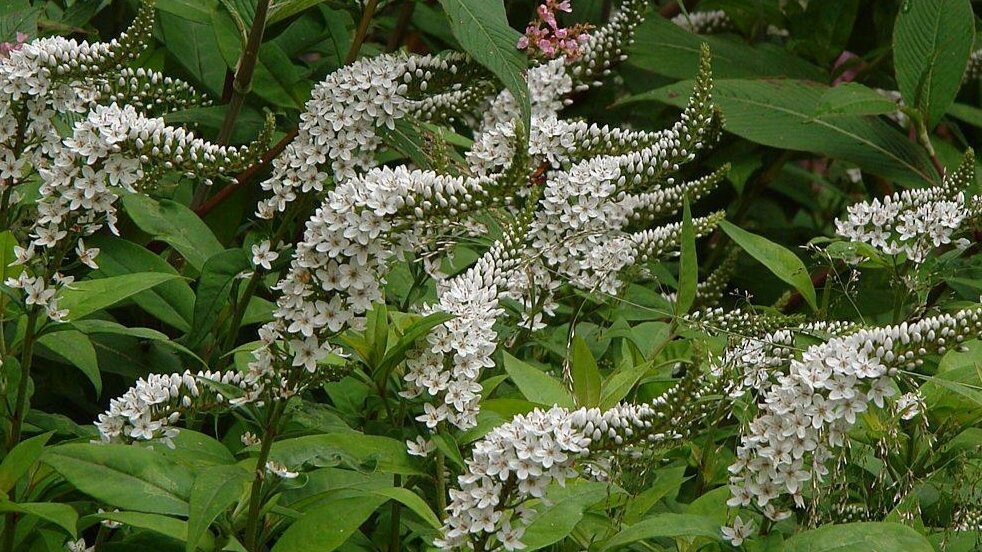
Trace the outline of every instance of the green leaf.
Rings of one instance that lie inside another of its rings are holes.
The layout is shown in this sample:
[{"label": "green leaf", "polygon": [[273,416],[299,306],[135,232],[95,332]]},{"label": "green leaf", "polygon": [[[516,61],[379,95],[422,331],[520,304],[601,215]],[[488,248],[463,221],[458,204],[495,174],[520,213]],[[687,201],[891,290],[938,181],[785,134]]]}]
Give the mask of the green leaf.
[{"label": "green leaf", "polygon": [[405,355],[416,343],[420,339],[425,336],[435,327],[453,318],[451,314],[444,312],[435,312],[414,322],[403,334],[392,347],[388,349],[378,367],[378,372],[381,376],[383,381],[395,367],[405,359]]},{"label": "green leaf", "polygon": [[13,512],[35,516],[63,528],[73,538],[77,536],[77,528],[78,516],[76,511],[69,504],[42,502],[44,503],[15,503],[8,501],[5,497],[0,500],[0,513]]},{"label": "green leaf", "polygon": [[603,550],[610,550],[634,542],[656,538],[690,537],[695,536],[710,538],[716,541],[721,541],[720,525],[713,520],[703,516],[688,514],[662,513],[645,519],[622,530],[605,543]]},{"label": "green leaf", "polygon": [[42,456],[42,461],[49,465],[80,491],[112,506],[132,510],[169,515],[189,515],[188,498],[194,477],[188,469],[178,464],[166,461],[149,449],[119,444],[85,443],[62,445],[48,449]]},{"label": "green leaf", "polygon": [[124,326],[115,322],[104,320],[89,319],[89,320],[72,321],[71,326],[88,336],[108,335],[127,336],[156,342],[165,347],[182,353],[204,366],[208,365],[194,353],[182,345],[174,341],[165,334],[149,328],[133,327]]},{"label": "green leaf", "polygon": [[[854,163],[864,170],[887,179],[914,186],[938,183],[939,179],[926,153],[885,121],[871,117],[841,116],[827,119],[815,118],[820,100],[829,87],[813,82],[790,80],[719,80],[714,81],[714,99],[726,116],[726,130],[750,141],[777,148],[812,152]],[[692,86],[692,81],[686,81],[636,96],[624,101],[656,100],[678,106],[685,106]]]},{"label": "green leaf", "polygon": [[76,330],[63,330],[45,334],[38,338],[38,344],[60,356],[78,368],[89,380],[93,385],[97,395],[101,395],[102,387],[102,380],[96,350],[92,343],[86,335]]},{"label": "green leaf", "polygon": [[573,381],[573,390],[578,406],[591,408],[599,405],[601,395],[602,379],[598,369],[596,361],[585,340],[579,335],[575,335],[572,344],[571,373]]},{"label": "green leaf", "polygon": [[691,208],[687,197],[685,198],[683,209],[683,221],[681,231],[681,252],[679,272],[679,284],[675,309],[676,316],[687,313],[695,302],[698,280],[698,264],[695,239],[695,232],[692,221]]},{"label": "green leaf", "polygon": [[803,14],[791,19],[792,50],[807,54],[822,66],[830,66],[846,47],[853,29],[859,6],[859,0],[838,0],[834,2],[821,2],[809,3]]},{"label": "green leaf", "polygon": [[386,498],[398,501],[418,515],[425,522],[435,529],[440,529],[442,524],[436,515],[423,499],[408,489],[397,487],[385,488],[372,491],[373,493]]},{"label": "green leaf", "polygon": [[40,6],[32,7],[30,0],[3,0],[0,4],[0,42],[7,42],[16,43],[18,31],[27,34],[31,40],[38,38],[38,17],[42,8]]},{"label": "green leaf", "polygon": [[320,503],[304,512],[302,517],[289,526],[273,548],[271,552],[331,552],[341,546],[372,514],[380,506],[387,501],[387,497],[375,495],[363,495],[361,496],[345,496]]},{"label": "green leaf", "polygon": [[159,10],[166,13],[176,15],[182,18],[202,23],[208,23],[210,20],[210,15],[217,5],[217,0],[156,0],[155,7]]},{"label": "green leaf", "polygon": [[574,401],[567,390],[560,382],[546,374],[541,370],[514,357],[507,352],[503,352],[505,370],[526,399],[544,406],[551,406],[556,405],[568,408],[574,408]]},{"label": "green leaf", "polygon": [[466,464],[456,440],[452,435],[446,434],[434,434],[431,438],[438,451],[442,453],[452,464],[462,471],[466,469]]},{"label": "green leaf", "polygon": [[905,103],[921,113],[929,127],[938,122],[957,94],[971,53],[975,33],[974,26],[975,17],[970,0],[917,0],[909,2],[908,9],[901,10],[897,17],[893,39],[894,62],[898,86]]},{"label": "green leaf", "polygon": [[271,25],[283,20],[287,19],[309,8],[324,2],[326,0],[282,0],[277,2],[270,8],[269,15],[267,19],[267,24]]},{"label": "green leaf", "polygon": [[[86,239],[86,244],[100,249],[98,260],[99,269],[93,275],[99,277],[109,277],[141,272],[156,272],[170,274],[178,274],[176,270],[164,259],[137,244],[118,237],[97,235]],[[183,332],[189,331],[193,313],[194,293],[186,280],[180,279],[163,283],[151,289],[134,295],[132,301],[159,320]]]},{"label": "green leaf", "polygon": [[69,311],[68,319],[77,320],[103,309],[110,307],[136,294],[154,287],[159,284],[181,278],[177,275],[154,272],[150,273],[140,273],[76,282],[69,287],[63,288],[60,293],[59,307]]},{"label": "green leaf", "polygon": [[252,477],[248,471],[237,465],[219,465],[203,470],[196,476],[190,492],[189,507],[189,516],[185,552],[194,552],[204,536],[208,533],[208,528],[214,520],[242,497]]},{"label": "green leaf", "polygon": [[637,29],[635,42],[628,50],[628,64],[676,79],[690,79],[696,77],[702,44],[707,44],[713,54],[713,73],[719,79],[777,77],[822,81],[828,81],[828,74],[822,69],[786,52],[783,47],[765,43],[754,46],[724,37],[692,34],[666,19],[652,15]]},{"label": "green leaf", "polygon": [[378,471],[387,473],[412,475],[421,473],[413,460],[408,454],[404,443],[387,437],[350,432],[341,432],[306,436],[278,441],[272,445],[270,457],[274,460],[290,467],[298,467],[302,465],[319,466],[333,466],[343,463],[368,471]]},{"label": "green leaf", "polygon": [[791,285],[801,293],[803,297],[813,309],[817,310],[816,293],[809,274],[803,262],[793,253],[782,246],[763,237],[746,231],[726,221],[722,221],[719,226],[742,248],[753,257],[764,265],[783,281]]},{"label": "green leaf", "polygon": [[872,89],[857,83],[850,82],[841,84],[826,90],[819,99],[815,115],[818,118],[843,115],[877,115],[898,112],[898,105],[892,100]]},{"label": "green leaf", "polygon": [[[159,514],[136,512],[124,512],[108,512],[96,515],[96,518],[119,522],[127,526],[148,530],[174,539],[182,542],[186,540],[188,535],[188,522]],[[205,537],[208,546],[202,547],[206,550],[212,550],[214,545],[213,538],[210,534]]]},{"label": "green leaf", "polygon": [[251,267],[249,257],[242,249],[230,249],[218,253],[209,258],[202,267],[194,305],[194,313],[192,327],[189,337],[188,345],[193,348],[202,342],[209,334],[223,309],[227,306],[231,291],[238,274]]},{"label": "green leaf", "polygon": [[625,398],[645,374],[652,367],[652,362],[648,361],[632,366],[624,366],[605,380],[603,384],[599,406],[603,410],[608,410]]},{"label": "green leaf", "polygon": [[[222,97],[226,72],[226,66],[219,51],[219,46],[210,19],[198,21],[197,17],[203,17],[202,9],[174,7],[182,15],[176,15],[169,10],[158,15],[158,37],[166,47],[170,57],[183,67],[198,85],[214,97]],[[194,0],[181,0],[180,4],[199,4]],[[215,8],[208,8],[208,18],[211,12]]]},{"label": "green leaf", "polygon": [[156,238],[167,243],[179,252],[195,270],[201,271],[207,259],[225,250],[208,226],[192,211],[182,204],[167,199],[155,200],[142,194],[130,194],[122,197],[122,202],[127,212],[139,228]]},{"label": "green leaf", "polygon": [[48,440],[54,432],[48,432],[25,440],[17,444],[4,458],[0,468],[0,493],[7,494],[15,485],[34,465],[40,457]]},{"label": "green leaf", "polygon": [[0,232],[0,283],[5,282],[8,278],[17,276],[24,270],[23,266],[9,266],[16,258],[14,254],[14,247],[18,245],[17,241],[10,229]]},{"label": "green leaf", "polygon": [[935,550],[927,540],[913,529],[897,523],[867,522],[836,525],[828,525],[796,535],[785,543],[784,552],[892,552],[901,550],[905,552],[931,552]]},{"label": "green leaf", "polygon": [[519,105],[525,130],[529,128],[531,110],[527,83],[524,75],[527,65],[527,58],[516,48],[520,34],[509,25],[502,0],[439,0],[447,16],[454,36],[464,50],[478,62],[497,76],[514,97]]},{"label": "green leaf", "polygon": [[569,482],[565,488],[559,487],[552,488],[548,493],[549,504],[539,504],[536,515],[530,522],[522,539],[527,551],[541,549],[559,541],[568,536],[584,516],[584,512],[591,506],[599,502],[610,499],[617,490],[607,483],[588,481]]}]

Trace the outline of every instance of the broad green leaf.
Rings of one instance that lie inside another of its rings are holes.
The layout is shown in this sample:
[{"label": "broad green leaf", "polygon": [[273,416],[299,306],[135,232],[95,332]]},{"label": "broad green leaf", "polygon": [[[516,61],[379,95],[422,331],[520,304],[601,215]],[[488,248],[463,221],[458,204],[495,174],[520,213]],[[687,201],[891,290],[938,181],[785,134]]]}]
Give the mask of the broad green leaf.
[{"label": "broad green leaf", "polygon": [[179,252],[195,270],[201,271],[207,259],[225,250],[207,225],[192,211],[182,204],[167,199],[155,200],[142,194],[129,194],[122,197],[122,202],[127,212],[139,228],[155,238],[165,242]]},{"label": "broad green leaf", "polygon": [[379,471],[388,473],[412,475],[421,473],[412,458],[408,455],[404,442],[386,437],[349,432],[302,436],[278,441],[272,445],[271,458],[289,467],[295,467],[303,465],[332,467],[341,464],[349,465],[365,471]]},{"label": "broad green leaf", "polygon": [[4,497],[0,502],[0,513],[13,512],[35,516],[63,528],[67,533],[73,537],[77,536],[77,528],[78,516],[76,511],[69,504],[47,502],[31,503],[14,503],[9,501]]},{"label": "broad green leaf", "polygon": [[208,23],[210,20],[210,14],[217,6],[217,0],[156,0],[155,6],[158,10],[200,23]]},{"label": "broad green leaf", "polygon": [[273,548],[271,552],[331,552],[341,546],[372,514],[376,509],[387,501],[387,497],[375,495],[363,495],[361,496],[346,496],[326,501],[306,510],[302,517],[289,526]]},{"label": "broad green leaf", "polygon": [[635,43],[628,49],[627,64],[677,79],[690,79],[696,77],[702,44],[708,44],[712,52],[714,76],[721,79],[744,78],[779,77],[820,81],[828,81],[827,73],[822,69],[786,52],[784,48],[771,44],[763,43],[756,46],[748,46],[745,42],[718,36],[695,35],[659,16],[650,16],[637,30]]},{"label": "broad green leaf", "polygon": [[909,2],[908,9],[900,10],[896,22],[893,39],[894,64],[898,86],[905,103],[921,112],[929,127],[938,122],[956,96],[971,53],[975,33],[974,26],[975,17],[970,0],[917,0]]},{"label": "broad green leaf", "polygon": [[271,6],[267,20],[268,26],[283,20],[287,19],[309,8],[324,2],[326,0],[279,0]]},{"label": "broad green leaf", "polygon": [[202,342],[209,334],[223,309],[227,306],[231,291],[238,274],[251,267],[247,254],[242,249],[230,249],[218,253],[209,258],[202,267],[194,305],[194,315],[188,345],[193,348]]},{"label": "broad green leaf", "polygon": [[803,262],[793,253],[782,246],[763,237],[746,231],[726,221],[722,221],[719,226],[742,248],[749,254],[764,265],[783,281],[791,285],[800,292],[805,300],[813,309],[817,310],[816,293],[809,274]]},{"label": "broad green leaf", "polygon": [[[174,7],[174,11],[179,11],[182,15],[176,15],[169,10],[158,15],[157,28],[157,36],[166,47],[169,55],[189,73],[195,83],[214,97],[222,97],[226,72],[226,66],[219,51],[219,46],[210,20],[196,20],[204,16],[201,9],[192,8]],[[180,0],[181,4],[201,4],[194,0]],[[207,0],[205,5],[214,5],[213,0]],[[208,13],[209,18],[213,8],[209,6]]]},{"label": "broad green leaf", "polygon": [[[888,123],[876,118],[856,116],[839,116],[826,119],[814,117],[821,99],[829,88],[819,83],[795,80],[767,80],[719,79],[714,82],[714,99],[725,114],[727,131],[753,142],[777,148],[812,152],[854,163],[865,171],[887,179],[914,186],[938,183],[939,179],[926,153]],[[678,106],[685,105],[692,87],[692,81],[685,81],[627,99],[624,103],[646,100],[656,100]]]},{"label": "broad green leaf", "polygon": [[698,264],[695,239],[695,232],[692,221],[691,209],[688,199],[684,198],[683,219],[681,231],[681,252],[679,272],[679,284],[675,308],[675,314],[678,316],[686,313],[691,309],[696,297],[698,281]]},{"label": "broad green leaf", "polygon": [[18,276],[23,270],[23,266],[9,266],[16,258],[14,254],[14,247],[18,245],[16,239],[11,231],[7,230],[0,232],[0,284],[9,278]]},{"label": "broad green leaf", "polygon": [[625,398],[645,374],[652,366],[652,361],[640,363],[636,365],[624,365],[620,369],[605,380],[602,387],[599,407],[603,410],[608,410]]},{"label": "broad green leaf", "polygon": [[119,444],[86,443],[62,445],[50,448],[42,455],[42,461],[49,465],[78,490],[112,506],[131,510],[169,515],[189,515],[188,499],[194,476],[188,469],[178,464],[166,461],[149,449]]},{"label": "broad green leaf", "polygon": [[933,552],[934,548],[924,537],[909,527],[895,523],[868,522],[837,525],[828,525],[804,532],[794,536],[785,543],[784,552]]},{"label": "broad green leaf", "polygon": [[73,283],[70,287],[63,288],[60,293],[59,307],[69,311],[68,318],[72,320],[77,320],[103,309],[110,307],[136,294],[154,287],[159,284],[181,278],[177,274],[154,273],[138,273],[91,280],[85,280]]},{"label": "broad green leaf", "polygon": [[824,92],[818,101],[815,117],[819,118],[846,115],[877,115],[898,112],[898,105],[892,100],[872,89],[857,83],[850,82],[831,87]]},{"label": "broad green leaf", "polygon": [[605,543],[603,550],[611,550],[633,542],[662,537],[691,537],[695,536],[710,538],[721,542],[721,533],[719,524],[707,517],[689,514],[661,513],[645,519],[622,530]]},{"label": "broad green leaf", "polygon": [[[187,540],[188,532],[188,522],[163,515],[150,513],[123,511],[118,512],[108,512],[96,515],[97,518],[119,522],[126,526],[149,530],[182,542]],[[203,548],[207,550],[213,550],[214,544],[212,535],[208,534],[204,540],[207,544]]]},{"label": "broad green leaf", "polygon": [[645,514],[662,498],[675,499],[682,485],[687,480],[685,476],[686,466],[680,467],[667,467],[658,469],[656,481],[639,494],[631,498],[625,508],[624,515],[624,523],[632,525],[642,520]]},{"label": "broad green leaf", "polygon": [[196,476],[190,492],[186,545],[186,552],[194,552],[202,539],[208,532],[208,528],[214,520],[242,497],[252,477],[248,471],[237,465],[220,465],[203,470]]},{"label": "broad green leaf", "polygon": [[466,464],[457,441],[452,435],[445,432],[441,434],[434,434],[430,437],[438,452],[443,454],[448,461],[462,471],[466,469]]},{"label": "broad green leaf", "polygon": [[75,321],[71,323],[73,327],[87,336],[112,335],[133,337],[156,342],[163,346],[174,350],[186,355],[203,366],[208,366],[205,362],[184,346],[174,341],[165,334],[149,328],[133,327],[127,327],[112,321],[92,319]]},{"label": "broad green leaf", "polygon": [[17,43],[17,32],[28,34],[29,40],[38,38],[38,18],[42,8],[38,6],[32,6],[30,0],[4,0],[0,5],[0,42]]},{"label": "broad green leaf", "polygon": [[[142,272],[155,272],[171,274],[177,274],[176,270],[164,259],[139,245],[118,237],[97,235],[86,239],[86,244],[101,249],[97,260],[99,268],[93,275],[97,277],[109,277]],[[183,332],[187,332],[190,328],[193,314],[194,294],[188,282],[182,279],[177,279],[159,285],[151,289],[134,295],[132,299],[136,304],[161,321]]]},{"label": "broad green leaf", "polygon": [[573,384],[573,390],[578,406],[591,408],[598,406],[601,396],[602,379],[598,369],[596,361],[585,340],[579,335],[575,335],[572,342],[571,369]]},{"label": "broad green leaf", "polygon": [[791,19],[791,50],[806,54],[817,61],[822,66],[831,66],[838,56],[842,53],[850,39],[860,3],[859,0],[837,0],[833,2],[819,2],[809,3],[803,13]]},{"label": "broad green leaf", "polygon": [[38,338],[38,344],[62,357],[80,370],[89,380],[93,385],[97,395],[101,395],[102,387],[102,380],[96,351],[92,343],[86,335],[76,330],[63,330],[45,334]]},{"label": "broad green leaf", "polygon": [[0,493],[7,494],[23,476],[27,474],[40,457],[48,440],[54,432],[48,432],[22,441],[15,446],[4,458],[0,467]]},{"label": "broad green leaf", "polygon": [[497,76],[514,97],[519,105],[525,130],[529,128],[531,110],[527,83],[524,74],[527,64],[526,57],[516,47],[520,34],[509,25],[502,0],[439,0],[448,18],[452,32],[462,48],[478,62]]},{"label": "broad green leaf", "polygon": [[952,103],[948,109],[948,114],[953,117],[974,126],[982,128],[982,110],[977,107],[960,103]]},{"label": "broad green leaf", "polygon": [[414,512],[425,522],[435,529],[440,529],[442,525],[439,519],[426,502],[419,496],[408,489],[396,487],[373,490],[373,493],[389,499],[396,500]]},{"label": "broad green leaf", "polygon": [[556,405],[568,408],[574,408],[574,401],[565,387],[558,381],[537,368],[526,363],[512,356],[507,352],[503,352],[504,368],[514,383],[526,398],[531,401],[546,406]]},{"label": "broad green leaf", "polygon": [[567,537],[581,520],[585,512],[589,507],[602,501],[608,500],[619,491],[607,483],[587,481],[568,482],[566,487],[554,487],[547,492],[548,504],[541,504],[536,508],[537,513],[528,526],[522,540],[528,551],[542,549]]}]

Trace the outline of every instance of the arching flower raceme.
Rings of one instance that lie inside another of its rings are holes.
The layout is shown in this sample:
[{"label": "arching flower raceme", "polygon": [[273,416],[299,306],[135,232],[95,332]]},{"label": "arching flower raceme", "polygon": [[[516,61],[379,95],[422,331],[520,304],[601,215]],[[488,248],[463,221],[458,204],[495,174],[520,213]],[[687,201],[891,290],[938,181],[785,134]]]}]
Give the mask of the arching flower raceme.
[{"label": "arching flower raceme", "polygon": [[856,204],[848,208],[847,216],[836,221],[837,232],[840,236],[859,242],[865,243],[888,255],[904,255],[914,263],[923,262],[932,250],[952,242],[952,237],[967,224],[977,221],[982,214],[982,198],[966,196],[966,190],[974,181],[974,154],[969,150],[959,168],[946,175],[942,184],[934,187],[905,190],[883,198]]},{"label": "arching flower raceme", "polygon": [[982,334],[982,310],[972,309],[882,328],[852,330],[842,337],[834,337],[798,353],[786,344],[783,348],[775,341],[774,346],[758,352],[745,352],[738,360],[760,372],[748,380],[748,385],[761,390],[757,403],[759,411],[737,449],[737,461],[731,468],[732,505],[765,508],[773,504],[783,506],[782,497],[790,496],[798,507],[804,507],[803,488],[812,481],[820,481],[828,471],[825,465],[833,450],[844,445],[847,432],[860,414],[872,408],[891,408],[900,416],[911,416],[919,402],[907,395],[900,396],[892,380],[899,370],[915,370],[929,353],[940,354]]}]

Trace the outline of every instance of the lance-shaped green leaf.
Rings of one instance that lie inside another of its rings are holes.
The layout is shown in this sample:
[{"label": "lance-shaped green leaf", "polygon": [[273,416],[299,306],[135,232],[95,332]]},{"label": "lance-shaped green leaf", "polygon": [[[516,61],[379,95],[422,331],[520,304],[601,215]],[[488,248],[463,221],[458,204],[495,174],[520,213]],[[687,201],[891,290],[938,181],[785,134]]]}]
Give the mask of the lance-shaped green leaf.
[{"label": "lance-shaped green leaf", "polygon": [[726,221],[722,221],[719,226],[741,247],[749,254],[764,265],[773,273],[785,282],[791,285],[800,292],[805,300],[813,309],[817,310],[817,301],[815,289],[804,263],[793,253],[784,247],[758,235],[746,231]]},{"label": "lance-shaped green leaf", "polygon": [[906,104],[917,109],[930,126],[937,122],[955,99],[972,50],[975,17],[970,0],[910,0],[905,9],[900,10],[896,21],[893,40],[894,62],[898,87]]},{"label": "lance-shaped green leaf", "polygon": [[531,109],[527,84],[524,75],[528,60],[517,48],[517,43],[521,35],[509,25],[502,0],[439,0],[448,18],[453,33],[463,49],[477,61],[497,76],[514,97],[520,108],[525,129],[529,129]]},{"label": "lance-shaped green leaf", "polygon": [[141,292],[152,288],[159,284],[181,278],[177,275],[153,272],[147,273],[138,273],[99,279],[79,281],[61,290],[58,306],[69,311],[68,319],[75,320],[82,318],[98,311],[112,306]]}]

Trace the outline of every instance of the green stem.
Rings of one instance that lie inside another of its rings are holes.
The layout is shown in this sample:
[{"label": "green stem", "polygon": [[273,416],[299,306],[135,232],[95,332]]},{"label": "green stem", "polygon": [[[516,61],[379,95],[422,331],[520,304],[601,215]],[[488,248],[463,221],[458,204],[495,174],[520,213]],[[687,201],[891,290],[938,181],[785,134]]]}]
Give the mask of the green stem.
[{"label": "green stem", "polygon": [[[259,52],[263,39],[269,10],[272,0],[259,0],[246,44],[239,61],[232,87],[232,95],[227,107],[224,120],[217,138],[217,143],[221,145],[227,145],[233,133],[237,118],[244,104],[246,98],[251,91],[252,83]],[[191,206],[192,210],[198,207],[207,199],[209,187],[201,184],[196,191]]]},{"label": "green stem", "polygon": [[[20,380],[19,379],[15,408],[11,420],[11,426],[5,449],[8,453],[20,442],[23,420],[26,408],[28,386],[30,379],[30,372],[33,359],[33,349],[36,338],[36,326],[39,310],[33,308],[28,317],[27,328],[23,343]],[[4,529],[3,548],[4,552],[14,552],[14,538],[19,515],[13,511],[6,514]],[[9,489],[8,498],[13,503],[15,499],[16,487]]]},{"label": "green stem", "polygon": [[261,522],[260,517],[262,508],[263,484],[265,480],[266,468],[273,442],[277,435],[279,420],[284,411],[288,400],[275,400],[263,434],[255,474],[250,493],[249,509],[246,524],[245,547],[250,552],[260,552],[259,531]]},{"label": "green stem", "polygon": [[436,450],[436,464],[435,468],[436,472],[435,482],[437,498],[438,509],[437,513],[442,522],[445,518],[447,505],[445,471],[445,458],[442,451]]},{"label": "green stem", "polygon": [[11,420],[11,427],[6,446],[8,452],[19,443],[27,400],[27,393],[33,357],[33,350],[36,339],[36,325],[39,313],[39,309],[34,309],[28,314],[27,328],[23,343],[21,362],[21,371],[14,411]]},{"label": "green stem", "polygon": [[263,272],[257,266],[247,284],[245,291],[235,304],[233,316],[231,323],[219,353],[221,355],[217,361],[217,367],[220,371],[226,367],[230,358],[227,354],[234,346],[238,333],[240,327],[249,303],[262,279]]},{"label": "green stem", "polygon": [[[399,552],[401,549],[401,534],[400,530],[401,504],[394,499],[391,504],[390,539],[389,552]],[[393,479],[394,487],[400,487],[402,483],[400,474],[394,474]]]},{"label": "green stem", "polygon": [[369,0],[365,7],[354,38],[352,44],[346,57],[345,64],[349,64],[355,61],[363,43],[367,35],[368,29],[373,18],[377,8],[378,0]]}]

